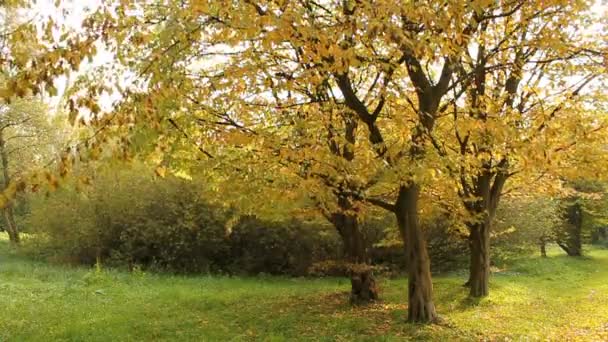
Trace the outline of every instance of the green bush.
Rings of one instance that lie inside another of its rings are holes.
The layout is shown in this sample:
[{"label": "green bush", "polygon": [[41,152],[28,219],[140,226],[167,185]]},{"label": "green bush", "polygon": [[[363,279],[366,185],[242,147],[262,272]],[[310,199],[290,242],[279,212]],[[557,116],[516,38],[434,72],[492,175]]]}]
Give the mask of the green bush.
[{"label": "green bush", "polygon": [[37,233],[38,245],[46,253],[57,259],[90,265],[100,259],[105,263],[131,266],[140,265],[182,272],[201,272],[223,267],[217,262],[223,260],[228,252],[228,247],[224,240],[224,216],[222,210],[209,206],[196,190],[197,184],[177,178],[156,179],[142,166],[133,166],[133,168],[116,172],[102,172],[98,174],[93,185],[78,192],[68,185],[49,196],[36,196],[31,201],[27,224]]},{"label": "green bush", "polygon": [[450,271],[464,267],[468,265],[469,253],[468,241],[465,237],[459,230],[454,222],[447,216],[443,214],[436,214],[423,221],[426,235],[431,263],[432,272],[445,272]]},{"label": "green bush", "polygon": [[262,273],[277,274],[306,275],[310,267],[316,262],[336,258],[340,245],[339,238],[332,228],[328,226],[309,224],[296,220],[292,220],[285,222],[271,222],[263,221],[251,216],[245,216],[235,225],[230,236],[231,255],[231,263],[230,270],[234,273],[244,273],[253,274]]},{"label": "green bush", "polygon": [[31,198],[30,212],[25,218],[26,225],[34,234],[34,240],[29,242],[33,251],[46,257],[66,262],[93,264],[96,259],[99,249],[102,244],[101,239],[105,232],[97,229],[95,223],[95,213],[92,203],[84,193],[78,193],[70,189],[62,188],[51,196],[45,195],[38,195]]},{"label": "green bush", "polygon": [[[423,218],[421,224],[426,236],[428,250],[432,272],[445,272],[464,267],[468,259],[468,248],[467,243],[463,235],[458,233],[455,223],[444,213],[437,211]],[[373,264],[384,266],[392,274],[403,273],[406,269],[407,261],[404,249],[402,237],[397,228],[394,216],[390,214],[379,220],[375,220],[364,225],[376,226],[381,222],[384,228],[384,236],[377,235],[370,253]]]},{"label": "green bush", "polygon": [[35,233],[34,246],[39,254],[60,261],[93,265],[99,259],[105,264],[131,268],[135,266],[177,272],[223,272],[247,274],[269,273],[274,274],[306,275],[309,268],[314,262],[337,258],[340,242],[332,226],[306,223],[296,220],[284,222],[267,222],[251,217],[243,217],[228,230],[229,214],[226,210],[210,205],[201,196],[203,184],[174,177],[155,179],[145,166],[135,164],[131,168],[98,172],[92,185],[78,192],[69,183],[50,195],[37,195],[31,198],[26,223]]}]

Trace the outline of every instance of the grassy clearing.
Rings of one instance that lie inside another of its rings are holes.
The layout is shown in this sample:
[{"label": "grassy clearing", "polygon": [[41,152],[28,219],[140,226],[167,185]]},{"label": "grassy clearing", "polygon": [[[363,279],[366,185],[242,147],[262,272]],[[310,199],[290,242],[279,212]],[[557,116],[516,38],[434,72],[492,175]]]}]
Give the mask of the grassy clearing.
[{"label": "grassy clearing", "polygon": [[504,271],[493,275],[490,297],[477,301],[467,299],[465,289],[460,286],[464,280],[464,275],[439,276],[435,278],[436,304],[446,323],[441,325],[422,326],[405,323],[406,307],[405,301],[406,279],[381,280],[383,302],[368,307],[352,308],[346,304],[347,279],[294,279],[274,277],[250,278],[226,277],[183,277],[64,267],[31,261],[9,250],[7,242],[0,240],[0,341],[38,341],[61,340],[67,341],[248,340],[387,340],[422,340],[461,341],[518,339],[531,340],[572,340],[593,341],[608,340],[608,250],[592,250],[587,258],[567,258],[554,249],[548,259],[532,258],[520,260]]}]

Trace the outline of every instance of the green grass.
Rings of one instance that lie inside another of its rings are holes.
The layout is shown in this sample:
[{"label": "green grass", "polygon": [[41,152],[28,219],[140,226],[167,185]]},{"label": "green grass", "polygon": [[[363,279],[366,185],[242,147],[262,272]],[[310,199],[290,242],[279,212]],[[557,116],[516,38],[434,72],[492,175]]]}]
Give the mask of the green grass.
[{"label": "green grass", "polygon": [[444,324],[425,326],[406,323],[406,279],[381,279],[382,302],[370,306],[353,308],[346,304],[349,282],[345,279],[295,279],[276,277],[249,278],[229,277],[184,277],[65,267],[32,261],[10,250],[6,241],[0,238],[0,341],[145,341],[178,340],[182,341],[255,340],[281,341],[286,340],[362,340],[375,341],[430,340],[443,341],[512,340],[599,341],[608,339],[608,250],[591,250],[587,258],[568,258],[553,249],[548,259],[534,258],[521,259],[505,270],[494,274],[491,281],[491,295],[479,301],[467,299],[466,290],[461,287],[465,275],[448,275],[435,278],[435,299],[438,310],[445,320]]}]

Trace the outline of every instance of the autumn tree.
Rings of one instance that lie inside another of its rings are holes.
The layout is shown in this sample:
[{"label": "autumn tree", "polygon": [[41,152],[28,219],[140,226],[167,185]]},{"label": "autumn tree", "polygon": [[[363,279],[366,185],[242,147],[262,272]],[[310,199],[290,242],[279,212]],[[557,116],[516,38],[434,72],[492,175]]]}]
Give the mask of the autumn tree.
[{"label": "autumn tree", "polygon": [[[283,201],[302,195],[334,225],[342,238],[347,261],[351,266],[352,302],[362,302],[377,299],[378,293],[368,260],[360,225],[363,202],[352,196],[354,179],[350,175],[356,172],[354,145],[360,135],[356,118],[344,105],[336,104],[331,86],[331,74],[314,68],[314,63],[306,61],[301,47],[268,34],[259,21],[241,27],[223,21],[235,22],[240,20],[227,15],[221,20],[207,12],[193,13],[191,7],[178,4],[151,9],[135,2],[111,9],[102,9],[84,25],[95,31],[105,27],[107,45],[122,62],[122,71],[131,70],[140,75],[134,87],[117,89],[123,96],[120,106],[110,115],[98,113],[99,105],[79,96],[77,89],[72,99],[73,118],[83,118],[75,112],[82,106],[89,106],[91,124],[100,128],[99,139],[91,144],[89,150],[99,150],[107,136],[123,136],[121,154],[139,153],[158,163],[157,172],[164,175],[168,170],[191,172],[195,168],[208,175],[214,184],[235,190],[228,202],[238,202],[238,191],[249,194],[248,203],[240,203],[241,207],[251,207],[251,197],[264,196],[264,203],[254,202],[258,207],[274,205],[270,200],[272,190],[279,190]],[[94,97],[107,88],[102,86],[88,87],[94,81],[86,76],[77,82]],[[147,133],[156,136],[156,148],[141,147],[139,136]],[[277,20],[261,15],[254,6],[244,5],[242,15],[261,16],[260,21]],[[142,17],[121,15],[141,8],[148,9]],[[107,84],[124,83],[123,73],[112,73],[120,77],[108,80]],[[224,46],[231,34],[239,34],[231,46]],[[122,39],[129,39],[134,45],[122,45]],[[254,37],[262,34],[263,42],[254,41]],[[264,192],[257,194],[255,188],[265,188]],[[282,49],[271,49],[273,43]],[[110,17],[112,12],[119,14],[114,18]],[[219,3],[211,6],[220,10]],[[142,50],[148,55],[141,59]]]},{"label": "autumn tree", "polygon": [[457,188],[463,205],[469,213],[468,223],[470,251],[471,255],[469,284],[471,297],[479,297],[488,295],[490,256],[490,239],[494,218],[507,180],[516,175],[519,182],[533,183],[536,178],[550,176],[559,181],[557,175],[569,168],[582,172],[585,166],[573,159],[575,145],[584,146],[586,156],[604,154],[600,143],[605,140],[605,99],[599,89],[605,67],[602,52],[605,48],[593,38],[591,25],[599,23],[589,12],[589,3],[584,1],[515,1],[498,4],[494,9],[484,11],[488,19],[472,34],[468,48],[454,63],[457,77],[467,80],[452,89],[452,101],[440,123],[441,132],[431,136],[433,145],[442,157]]}]

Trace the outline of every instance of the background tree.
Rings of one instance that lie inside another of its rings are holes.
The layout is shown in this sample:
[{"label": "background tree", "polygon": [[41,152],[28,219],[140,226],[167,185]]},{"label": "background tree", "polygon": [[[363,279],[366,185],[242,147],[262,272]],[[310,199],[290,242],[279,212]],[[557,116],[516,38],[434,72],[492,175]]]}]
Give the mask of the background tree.
[{"label": "background tree", "polygon": [[[21,185],[12,181],[20,178],[23,173],[45,166],[49,159],[50,133],[50,125],[48,120],[46,107],[38,100],[30,98],[14,100],[10,105],[0,105],[0,158],[2,170],[3,190],[5,194],[15,193]],[[6,198],[7,204],[3,209],[3,214],[10,241],[15,244],[19,243],[19,231],[14,216],[14,202]]]},{"label": "background tree", "polygon": [[605,215],[602,211],[605,209],[602,205],[602,198],[605,194],[604,184],[602,182],[580,178],[569,182],[571,192],[564,196],[560,203],[561,217],[561,224],[555,227],[556,243],[570,256],[583,256],[583,242],[589,240],[592,229],[593,221],[598,219]]},{"label": "background tree", "polygon": [[[25,164],[11,165],[17,152],[21,148],[20,156],[27,156],[34,146],[41,147],[46,137],[40,136],[38,143],[32,143],[33,135],[37,135],[46,124],[42,116],[46,115],[46,111],[35,96],[40,95],[56,96],[55,78],[78,68],[82,60],[96,54],[96,49],[93,43],[98,36],[80,36],[66,26],[55,21],[51,15],[44,14],[38,15],[32,10],[32,2],[25,0],[0,1],[0,107],[2,112],[3,154],[3,193],[0,197],[0,208],[11,205],[18,191],[23,190],[28,186],[34,190],[44,183],[52,187],[56,187],[56,178],[66,173],[66,156],[62,157],[56,172],[43,178],[35,171],[27,172],[23,169],[16,171]],[[16,232],[12,209],[7,209],[4,214],[11,231]],[[28,156],[34,158],[27,162],[38,163],[43,153],[33,152]],[[14,233],[11,240],[17,241],[19,236]]]},{"label": "background tree", "polygon": [[496,242],[497,248],[520,253],[524,252],[527,248],[532,247],[536,249],[542,257],[546,257],[546,245],[555,242],[555,229],[561,224],[561,220],[558,200],[554,199],[549,196],[527,196],[523,194],[515,195],[506,195],[504,200],[497,209],[496,216],[496,226],[492,233],[492,238]]}]

